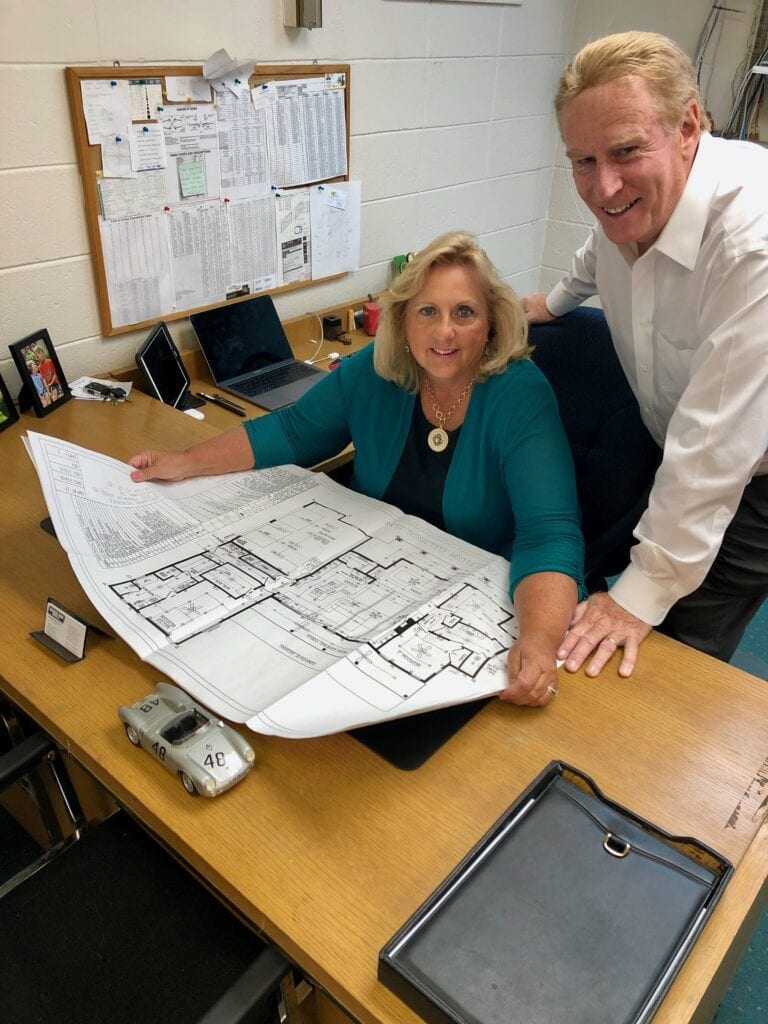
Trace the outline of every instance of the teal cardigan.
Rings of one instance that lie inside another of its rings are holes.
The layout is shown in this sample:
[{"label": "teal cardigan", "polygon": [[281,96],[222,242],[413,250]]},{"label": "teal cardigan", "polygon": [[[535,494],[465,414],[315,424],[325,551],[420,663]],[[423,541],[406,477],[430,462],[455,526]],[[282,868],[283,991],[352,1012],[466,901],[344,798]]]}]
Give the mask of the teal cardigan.
[{"label": "teal cardigan", "polygon": [[[510,596],[522,578],[541,571],[555,571],[573,577],[582,589],[583,571],[583,546],[571,455],[550,385],[531,360],[519,360],[473,389],[444,487],[443,516],[447,532],[510,560]],[[397,466],[409,432],[416,396],[377,375],[373,367],[373,344],[348,358],[309,390],[297,403],[245,423],[257,467],[287,464],[310,467],[336,454],[352,442],[356,448],[351,488],[377,499],[382,497]]]}]

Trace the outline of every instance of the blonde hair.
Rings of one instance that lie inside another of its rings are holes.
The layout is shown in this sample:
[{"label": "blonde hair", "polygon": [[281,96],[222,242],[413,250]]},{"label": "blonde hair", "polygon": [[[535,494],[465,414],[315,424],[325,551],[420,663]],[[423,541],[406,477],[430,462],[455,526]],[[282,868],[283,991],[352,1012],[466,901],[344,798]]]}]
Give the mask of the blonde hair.
[{"label": "blonde hair", "polygon": [[565,105],[586,89],[628,76],[637,76],[645,80],[656,103],[667,131],[672,132],[679,124],[688,103],[693,99],[699,104],[702,132],[711,129],[711,121],[705,109],[692,62],[681,48],[667,36],[650,32],[630,31],[603,37],[585,45],[569,64],[562,75],[555,101],[555,110],[561,130]]},{"label": "blonde hair", "polygon": [[437,266],[461,266],[471,268],[477,273],[488,308],[489,336],[476,378],[479,382],[494,374],[503,372],[511,361],[527,357],[532,350],[528,343],[528,323],[521,304],[511,287],[501,278],[486,254],[471,234],[463,232],[449,232],[438,237],[417,253],[413,260],[405,266],[387,293],[380,297],[382,310],[374,347],[374,366],[378,375],[414,393],[419,390],[419,365],[406,347],[405,321],[407,303],[424,289],[428,274]]}]

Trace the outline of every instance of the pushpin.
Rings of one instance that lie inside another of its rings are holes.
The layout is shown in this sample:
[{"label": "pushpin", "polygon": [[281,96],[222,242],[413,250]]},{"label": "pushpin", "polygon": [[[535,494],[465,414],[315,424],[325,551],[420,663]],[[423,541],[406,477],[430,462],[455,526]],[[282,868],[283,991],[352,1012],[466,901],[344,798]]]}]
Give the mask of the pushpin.
[{"label": "pushpin", "polygon": [[118,143],[122,142],[122,137],[118,135],[119,136],[115,136],[115,141]]},{"label": "pushpin", "polygon": [[143,126],[142,130],[144,133],[148,133],[149,131],[149,127],[145,125],[146,126]]}]

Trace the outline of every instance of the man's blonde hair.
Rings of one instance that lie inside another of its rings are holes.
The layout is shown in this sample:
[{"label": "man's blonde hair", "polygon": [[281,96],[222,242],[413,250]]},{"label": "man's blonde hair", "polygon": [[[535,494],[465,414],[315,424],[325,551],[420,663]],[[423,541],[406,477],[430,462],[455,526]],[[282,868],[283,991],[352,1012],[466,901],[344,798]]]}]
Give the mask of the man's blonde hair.
[{"label": "man's blonde hair", "polygon": [[512,360],[527,357],[532,350],[527,342],[528,324],[521,303],[510,286],[501,278],[486,254],[471,234],[463,232],[449,232],[438,237],[417,253],[414,259],[406,265],[389,290],[381,297],[382,311],[374,348],[374,367],[379,376],[392,381],[410,392],[417,392],[419,387],[419,367],[406,345],[405,321],[407,303],[422,291],[429,273],[437,266],[464,266],[476,271],[487,303],[489,322],[488,342],[476,379],[482,380],[493,374],[502,372]]},{"label": "man's blonde hair", "polygon": [[649,32],[630,31],[603,37],[585,45],[569,64],[562,75],[555,101],[555,110],[561,130],[565,105],[585,89],[628,76],[642,77],[646,82],[656,102],[666,129],[671,132],[678,126],[689,101],[696,100],[701,112],[701,127],[703,131],[711,129],[711,120],[705,110],[693,65],[687,55],[674,41],[663,35]]}]

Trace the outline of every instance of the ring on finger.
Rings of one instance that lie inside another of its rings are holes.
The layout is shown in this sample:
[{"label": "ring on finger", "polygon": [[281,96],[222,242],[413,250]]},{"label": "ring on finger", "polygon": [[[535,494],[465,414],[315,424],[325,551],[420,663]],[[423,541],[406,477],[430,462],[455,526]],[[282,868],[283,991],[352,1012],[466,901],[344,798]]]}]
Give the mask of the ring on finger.
[{"label": "ring on finger", "polygon": [[554,697],[558,695],[559,691],[558,689],[550,685],[547,688],[547,692],[550,697]]},{"label": "ring on finger", "polygon": [[611,643],[616,647],[620,646],[619,645],[617,641],[612,637],[607,635],[604,639],[604,640]]}]

